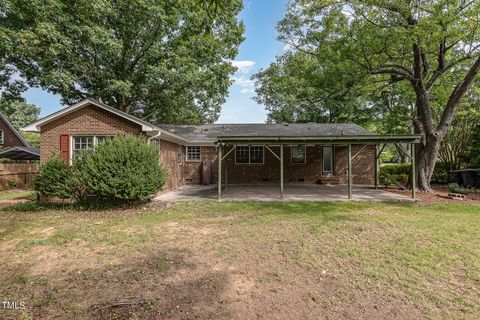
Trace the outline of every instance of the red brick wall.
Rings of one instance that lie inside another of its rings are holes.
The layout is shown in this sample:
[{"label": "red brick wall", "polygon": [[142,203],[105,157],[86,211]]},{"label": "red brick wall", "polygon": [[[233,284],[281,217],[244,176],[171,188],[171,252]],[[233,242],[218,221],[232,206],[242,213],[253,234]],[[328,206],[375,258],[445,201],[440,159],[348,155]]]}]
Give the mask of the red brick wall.
[{"label": "red brick wall", "polygon": [[4,134],[4,143],[0,144],[0,148],[1,147],[9,148],[8,147],[24,146],[23,142],[19,139],[16,135],[4,121],[0,118],[0,130],[3,130]]},{"label": "red brick wall", "polygon": [[[374,185],[374,173],[375,145],[367,145],[362,151],[363,145],[352,145],[352,157],[361,151],[352,161],[353,183],[363,185]],[[346,184],[348,179],[347,175],[348,161],[348,147],[344,146],[335,147],[336,167],[336,174],[340,179],[339,183]]]},{"label": "red brick wall", "polygon": [[98,107],[92,106],[86,106],[42,126],[40,137],[40,156],[42,162],[46,161],[53,153],[59,153],[60,135],[66,134],[73,135],[122,135],[126,133],[135,134],[142,134],[141,126],[104,110]]},{"label": "red brick wall", "polygon": [[174,143],[161,139],[160,142],[160,161],[164,169],[166,169],[168,176],[164,188],[166,190],[171,190],[179,187],[184,184],[183,171],[183,167],[182,162],[178,163],[178,144]]},{"label": "red brick wall", "polygon": [[162,140],[161,139],[160,148],[160,159],[163,166],[167,170],[168,174],[167,181],[164,189],[169,190],[174,189],[186,184],[198,185],[201,184],[202,161],[207,161],[211,164],[210,173],[210,180],[212,184],[216,183],[217,175],[217,157],[216,148],[212,146],[201,146],[201,161],[186,161],[186,146],[182,146],[182,158],[180,162],[178,162],[178,144]]},{"label": "red brick wall", "polygon": [[[348,150],[346,146],[336,146],[334,160],[334,174],[329,176],[322,176],[322,146],[306,146],[306,164],[291,164],[291,148],[288,146],[284,146],[284,173],[285,183],[347,183],[347,155]],[[265,147],[264,164],[235,164],[235,151],[229,154],[224,163],[227,167],[227,175],[228,183],[235,184],[264,183],[279,183],[280,177],[280,161]],[[375,146],[366,146],[357,156],[352,162],[353,184],[373,184],[374,180],[374,158]],[[359,152],[363,146],[355,145],[352,148],[352,156]],[[279,147],[271,147],[272,151],[279,155]]]},{"label": "red brick wall", "polygon": [[200,184],[201,180],[201,169],[202,161],[208,161],[211,165],[211,177],[212,183],[216,183],[217,175],[217,154],[216,147],[212,146],[201,146],[201,161],[186,161],[186,148],[184,145],[183,150],[183,158],[184,178],[186,184]]}]

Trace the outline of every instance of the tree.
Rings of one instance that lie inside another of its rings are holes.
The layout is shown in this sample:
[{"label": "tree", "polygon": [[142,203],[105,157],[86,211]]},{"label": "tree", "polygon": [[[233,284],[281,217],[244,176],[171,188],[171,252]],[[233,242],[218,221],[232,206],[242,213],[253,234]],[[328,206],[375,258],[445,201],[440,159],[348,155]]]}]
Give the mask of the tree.
[{"label": "tree", "polygon": [[442,141],[439,151],[439,159],[445,166],[448,170],[456,170],[463,169],[469,165],[470,159],[471,148],[475,143],[475,133],[476,127],[480,118],[480,96],[474,90],[470,90],[466,100],[460,106],[456,116],[444,139]]},{"label": "tree", "polygon": [[[367,118],[361,108],[364,104],[362,100],[362,95],[354,91],[359,89],[356,85],[361,79],[358,74],[343,72],[351,69],[351,63],[339,57],[334,62],[331,54],[327,60],[316,57],[298,51],[296,52],[288,52],[281,56],[265,70],[261,70],[251,78],[256,80],[256,101],[266,106],[268,112],[268,121],[277,123],[286,122],[355,122],[361,124],[365,123]],[[357,112],[352,112],[353,108]]]},{"label": "tree", "polygon": [[[17,93],[12,94],[12,90],[5,93],[0,94],[0,113],[7,117],[11,124],[18,130],[31,123],[35,122],[38,118],[41,110],[35,105],[27,103],[24,98],[18,96]],[[39,133],[32,133],[19,131],[31,147],[39,147],[40,141]]]},{"label": "tree", "polygon": [[[419,188],[425,191],[432,191],[430,182],[441,143],[451,125],[460,102],[473,83],[480,70],[480,39],[478,31],[480,1],[447,0],[427,1],[390,1],[380,0],[358,1],[336,1],[296,0],[291,3],[285,17],[279,24],[280,40],[287,42],[296,50],[323,60],[328,59],[328,52],[334,52],[334,59],[339,55],[355,64],[357,70],[373,81],[388,83],[408,83],[410,91],[414,97],[414,114],[411,120],[415,133],[422,134],[422,142],[417,148],[417,179]],[[436,100],[435,93],[440,88],[446,91],[445,103],[434,105],[443,99]],[[435,119],[435,107],[439,113],[438,119]]]},{"label": "tree", "polygon": [[10,122],[17,130],[24,127],[29,124],[34,122],[37,120],[40,113],[40,109],[32,104],[28,104],[25,100],[20,98],[14,99],[8,99],[0,95],[0,113],[7,117]]},{"label": "tree", "polygon": [[37,86],[62,96],[62,103],[70,104],[88,96],[96,98],[123,111],[139,115],[151,121],[166,122],[212,122],[218,118],[220,107],[226,96],[234,68],[228,61],[234,58],[243,39],[243,24],[236,19],[242,7],[241,0],[213,0],[204,5],[193,6],[192,2],[187,0],[136,0],[103,1],[99,0],[32,0],[27,3],[20,0],[6,0],[1,8],[0,25],[4,33],[0,40],[13,50],[6,50],[5,66],[13,66],[30,86]]}]

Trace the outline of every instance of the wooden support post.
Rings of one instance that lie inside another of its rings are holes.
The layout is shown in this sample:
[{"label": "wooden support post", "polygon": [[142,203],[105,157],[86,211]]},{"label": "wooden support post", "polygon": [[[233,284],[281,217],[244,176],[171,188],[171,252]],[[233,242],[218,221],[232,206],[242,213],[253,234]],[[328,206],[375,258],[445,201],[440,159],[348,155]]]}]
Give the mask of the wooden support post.
[{"label": "wooden support post", "polygon": [[375,190],[379,189],[378,188],[378,177],[379,179],[378,172],[379,162],[378,158],[378,154],[379,148],[378,150],[378,145],[375,145],[375,149],[374,170],[374,182]]},{"label": "wooden support post", "polygon": [[352,197],[352,146],[350,143],[348,146],[348,199],[351,199]]},{"label": "wooden support post", "polygon": [[284,148],[283,144],[281,145],[280,146],[280,188],[281,198],[283,198],[284,188]]},{"label": "wooden support post", "polygon": [[225,174],[224,178],[225,182],[225,192],[226,192],[228,187],[227,172],[227,166],[228,168],[227,163],[225,159],[224,168]]},{"label": "wooden support post", "polygon": [[217,176],[218,182],[217,180],[218,188],[218,200],[221,200],[222,196],[222,145],[219,144],[218,147],[218,155],[217,159],[218,165],[218,172]]},{"label": "wooden support post", "polygon": [[415,164],[416,158],[415,149],[415,145],[413,142],[411,145],[411,181],[412,195],[412,199],[416,200],[416,162]]}]

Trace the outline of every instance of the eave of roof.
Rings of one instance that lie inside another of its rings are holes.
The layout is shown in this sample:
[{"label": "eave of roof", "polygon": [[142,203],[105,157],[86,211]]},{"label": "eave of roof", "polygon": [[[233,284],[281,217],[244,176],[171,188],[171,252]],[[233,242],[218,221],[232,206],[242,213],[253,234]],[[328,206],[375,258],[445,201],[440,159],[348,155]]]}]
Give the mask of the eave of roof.
[{"label": "eave of roof", "polygon": [[128,120],[141,126],[143,132],[145,132],[151,136],[156,136],[160,132],[160,136],[166,140],[178,143],[185,143],[186,141],[181,137],[149,123],[143,120],[114,108],[91,98],[87,98],[75,104],[58,111],[31,124],[22,129],[22,131],[33,132],[40,132],[40,127],[58,118],[80,109],[89,105],[94,105],[116,115]]},{"label": "eave of roof", "polygon": [[91,98],[87,98],[77,103],[65,108],[58,111],[35,122],[21,129],[22,131],[33,132],[40,132],[40,127],[58,118],[66,115],[77,110],[87,106],[91,104],[110,112],[139,125],[142,127],[142,131],[146,132],[153,131],[158,131],[159,128],[145,121],[109,106],[96,100]]},{"label": "eave of roof", "polygon": [[16,136],[22,143],[26,147],[30,147],[30,145],[28,143],[15,128],[5,116],[1,113],[0,112],[0,117],[14,133]]},{"label": "eave of roof", "polygon": [[269,136],[261,137],[237,136],[219,136],[217,139],[216,144],[229,143],[239,143],[262,144],[270,143],[279,144],[311,144],[322,143],[341,144],[350,143],[354,144],[357,143],[368,144],[391,143],[405,142],[412,143],[420,143],[421,135],[345,135],[343,136],[315,136],[301,137],[281,136],[273,137]]}]

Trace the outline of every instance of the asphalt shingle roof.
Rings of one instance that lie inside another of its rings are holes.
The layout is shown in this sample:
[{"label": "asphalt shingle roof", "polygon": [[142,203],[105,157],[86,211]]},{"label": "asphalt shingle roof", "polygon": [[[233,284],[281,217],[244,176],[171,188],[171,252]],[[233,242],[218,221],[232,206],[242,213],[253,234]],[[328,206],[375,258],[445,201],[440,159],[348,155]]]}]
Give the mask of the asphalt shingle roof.
[{"label": "asphalt shingle roof", "polygon": [[245,137],[316,137],[347,136],[374,135],[371,132],[355,124],[305,123],[297,124],[219,124],[197,125],[159,125],[159,127],[167,131],[175,134],[191,142],[214,142],[220,136]]}]

